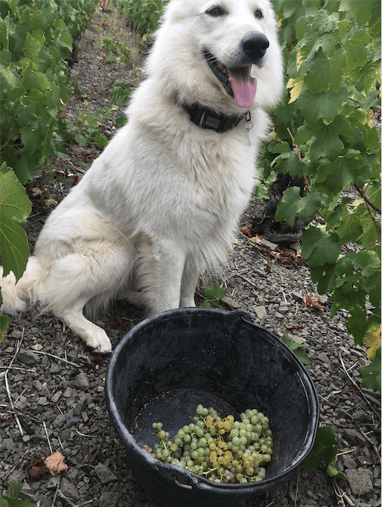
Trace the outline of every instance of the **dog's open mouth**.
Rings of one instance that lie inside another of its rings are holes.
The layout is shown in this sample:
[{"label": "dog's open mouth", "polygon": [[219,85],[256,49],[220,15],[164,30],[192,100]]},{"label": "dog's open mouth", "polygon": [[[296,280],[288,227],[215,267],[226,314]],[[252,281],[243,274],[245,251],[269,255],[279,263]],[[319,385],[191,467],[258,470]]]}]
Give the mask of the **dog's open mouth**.
[{"label": "dog's open mouth", "polygon": [[255,96],[257,83],[256,78],[250,77],[251,65],[229,69],[218,60],[210,52],[205,52],[204,55],[209,66],[213,73],[221,83],[222,83],[227,94],[234,98],[237,105],[244,108],[252,107]]}]

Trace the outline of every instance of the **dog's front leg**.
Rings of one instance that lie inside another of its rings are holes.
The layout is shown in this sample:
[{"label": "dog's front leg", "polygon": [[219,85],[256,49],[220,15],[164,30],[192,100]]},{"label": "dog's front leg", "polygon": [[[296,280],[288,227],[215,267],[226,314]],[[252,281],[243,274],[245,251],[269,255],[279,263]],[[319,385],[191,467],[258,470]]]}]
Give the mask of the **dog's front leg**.
[{"label": "dog's front leg", "polygon": [[144,280],[146,301],[149,307],[149,315],[159,314],[164,311],[180,307],[181,287],[186,255],[181,246],[174,241],[162,240],[151,243],[151,256],[146,255],[139,274],[142,282]]},{"label": "dog's front leg", "polygon": [[195,260],[193,256],[189,255],[186,260],[183,273],[181,288],[180,307],[195,307],[195,290],[197,285],[200,268],[198,264]]}]

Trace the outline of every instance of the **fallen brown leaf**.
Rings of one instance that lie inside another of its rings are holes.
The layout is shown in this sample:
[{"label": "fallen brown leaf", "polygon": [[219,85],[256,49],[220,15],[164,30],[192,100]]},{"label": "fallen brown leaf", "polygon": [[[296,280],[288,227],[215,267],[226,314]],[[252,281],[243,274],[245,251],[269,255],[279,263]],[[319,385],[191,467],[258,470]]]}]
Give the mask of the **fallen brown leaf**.
[{"label": "fallen brown leaf", "polygon": [[28,459],[24,464],[24,465],[28,470],[30,474],[33,479],[40,479],[42,476],[47,470],[43,459],[40,455],[36,455],[33,457]]},{"label": "fallen brown leaf", "polygon": [[308,295],[303,298],[305,305],[305,307],[309,307],[308,306],[316,309],[321,313],[325,312],[324,311],[324,308],[318,302],[318,298],[311,295]]},{"label": "fallen brown leaf", "polygon": [[285,323],[286,324],[284,324],[287,329],[301,329],[302,327],[301,325],[297,324],[295,324],[289,325]]},{"label": "fallen brown leaf", "polygon": [[44,462],[47,469],[52,476],[54,476],[58,474],[63,471],[67,470],[67,466],[64,462],[65,457],[59,452],[58,451],[53,454],[47,457]]}]

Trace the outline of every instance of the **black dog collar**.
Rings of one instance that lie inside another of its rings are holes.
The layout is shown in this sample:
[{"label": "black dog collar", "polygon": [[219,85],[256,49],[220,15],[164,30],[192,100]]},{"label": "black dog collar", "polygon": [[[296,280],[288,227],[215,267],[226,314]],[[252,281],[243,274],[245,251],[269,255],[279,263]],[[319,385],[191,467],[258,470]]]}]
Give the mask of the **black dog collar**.
[{"label": "black dog collar", "polygon": [[191,106],[184,105],[183,107],[188,113],[192,122],[201,128],[213,130],[219,133],[223,133],[233,129],[235,127],[245,118],[250,122],[250,112],[236,116],[232,116],[220,115],[213,111],[200,105],[196,104]]}]

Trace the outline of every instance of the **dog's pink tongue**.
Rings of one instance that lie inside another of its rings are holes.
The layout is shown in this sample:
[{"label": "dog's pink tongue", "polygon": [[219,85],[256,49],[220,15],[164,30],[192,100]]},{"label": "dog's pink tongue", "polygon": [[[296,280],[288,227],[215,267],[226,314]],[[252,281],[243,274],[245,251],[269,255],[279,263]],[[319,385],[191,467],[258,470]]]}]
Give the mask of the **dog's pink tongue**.
[{"label": "dog's pink tongue", "polygon": [[234,94],[234,98],[237,105],[244,108],[250,108],[253,104],[254,98],[256,94],[257,84],[256,78],[252,78],[248,81],[237,81],[233,76],[229,77],[232,88]]}]

